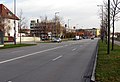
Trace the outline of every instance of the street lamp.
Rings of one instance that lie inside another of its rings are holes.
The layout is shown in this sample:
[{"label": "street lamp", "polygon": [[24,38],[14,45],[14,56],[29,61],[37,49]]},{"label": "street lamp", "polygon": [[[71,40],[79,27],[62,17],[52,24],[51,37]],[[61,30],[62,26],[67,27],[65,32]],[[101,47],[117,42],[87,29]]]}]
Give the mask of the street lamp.
[{"label": "street lamp", "polygon": [[55,12],[55,36],[57,36],[57,31],[56,20],[56,14],[60,13],[59,12]]},{"label": "street lamp", "polygon": [[16,46],[16,22],[15,18],[16,14],[16,0],[14,0],[14,43]]},{"label": "street lamp", "polygon": [[103,5],[97,5],[97,6],[102,8],[102,28],[103,26]]},{"label": "street lamp", "polygon": [[72,19],[68,19],[68,30],[69,28],[69,21]]},{"label": "street lamp", "polygon": [[103,18],[104,20],[103,15],[103,5],[97,5],[97,6],[102,8],[102,27],[101,25],[102,30],[101,35],[102,42],[103,42],[104,36],[105,35],[104,31],[105,29],[103,25]]},{"label": "street lamp", "polygon": [[76,28],[79,29],[79,24],[76,24]]},{"label": "street lamp", "polygon": [[108,0],[108,43],[107,54],[110,54],[110,0]]}]

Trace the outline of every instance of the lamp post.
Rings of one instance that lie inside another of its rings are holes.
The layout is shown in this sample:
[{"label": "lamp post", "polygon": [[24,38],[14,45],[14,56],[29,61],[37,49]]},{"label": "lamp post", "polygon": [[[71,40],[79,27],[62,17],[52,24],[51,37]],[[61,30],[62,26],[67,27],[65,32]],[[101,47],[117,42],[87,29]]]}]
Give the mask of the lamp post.
[{"label": "lamp post", "polygon": [[104,35],[105,35],[104,31],[105,31],[103,23],[103,18],[104,20],[103,15],[103,5],[97,5],[97,6],[102,8],[102,27],[101,25],[102,30],[101,37],[103,43]]},{"label": "lamp post", "polygon": [[69,21],[72,19],[68,19],[68,30],[69,28]]},{"label": "lamp post", "polygon": [[108,0],[108,44],[107,48],[108,46],[107,50],[107,54],[110,54],[110,0]]},{"label": "lamp post", "polygon": [[76,32],[76,36],[79,35],[79,31],[77,31],[78,28],[79,30],[79,26],[78,25],[80,24],[76,24]]},{"label": "lamp post", "polygon": [[97,6],[102,8],[102,28],[103,26],[103,5],[97,5]]},{"label": "lamp post", "polygon": [[16,18],[15,20],[16,12],[16,0],[14,0],[14,43],[16,46]]},{"label": "lamp post", "polygon": [[76,24],[76,28],[79,29],[79,24]]},{"label": "lamp post", "polygon": [[57,31],[56,20],[56,14],[60,13],[59,12],[55,12],[55,36],[57,36]]}]

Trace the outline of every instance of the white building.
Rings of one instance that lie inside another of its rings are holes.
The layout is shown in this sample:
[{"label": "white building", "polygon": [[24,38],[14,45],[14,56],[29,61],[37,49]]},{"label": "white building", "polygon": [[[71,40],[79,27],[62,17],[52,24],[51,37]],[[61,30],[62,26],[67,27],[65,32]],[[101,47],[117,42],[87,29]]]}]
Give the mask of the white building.
[{"label": "white building", "polygon": [[[19,18],[12,13],[9,9],[2,4],[0,4],[0,30],[4,32],[4,36],[10,36],[14,37],[14,31],[15,33],[14,28],[14,27],[16,27],[16,37],[18,33],[18,22]],[[15,26],[14,25],[14,19],[16,22],[16,26]]]}]

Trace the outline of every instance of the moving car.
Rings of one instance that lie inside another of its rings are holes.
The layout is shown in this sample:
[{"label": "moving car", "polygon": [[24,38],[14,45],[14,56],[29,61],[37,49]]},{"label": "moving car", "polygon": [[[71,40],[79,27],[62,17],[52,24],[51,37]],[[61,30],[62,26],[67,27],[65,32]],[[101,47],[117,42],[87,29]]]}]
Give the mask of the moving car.
[{"label": "moving car", "polygon": [[81,40],[83,38],[80,36],[76,36],[72,39],[75,40]]},{"label": "moving car", "polygon": [[54,38],[53,37],[52,42],[58,42],[58,43],[62,41],[61,38]]}]

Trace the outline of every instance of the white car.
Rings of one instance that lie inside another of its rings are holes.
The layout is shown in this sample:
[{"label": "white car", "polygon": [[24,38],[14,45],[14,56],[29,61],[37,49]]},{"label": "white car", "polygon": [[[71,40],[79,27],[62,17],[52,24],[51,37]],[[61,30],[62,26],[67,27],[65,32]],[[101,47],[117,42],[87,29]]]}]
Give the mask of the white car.
[{"label": "white car", "polygon": [[58,42],[58,43],[62,41],[61,38],[53,38],[52,42]]}]

